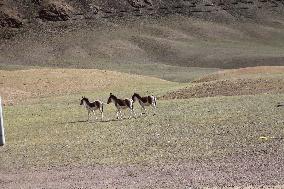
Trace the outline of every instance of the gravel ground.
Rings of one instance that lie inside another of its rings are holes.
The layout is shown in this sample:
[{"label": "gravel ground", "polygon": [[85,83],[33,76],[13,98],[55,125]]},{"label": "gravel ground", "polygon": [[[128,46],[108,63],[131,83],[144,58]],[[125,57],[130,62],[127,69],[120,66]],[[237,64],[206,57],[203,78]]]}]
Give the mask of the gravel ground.
[{"label": "gravel ground", "polygon": [[232,156],[220,159],[202,160],[195,160],[164,165],[157,165],[153,166],[147,165],[117,166],[95,165],[87,167],[52,167],[44,169],[32,170],[16,170],[6,173],[0,171],[0,186],[7,189],[14,188],[206,188],[284,188],[284,173],[283,171],[284,159],[282,155],[270,153],[264,154],[254,153],[243,153],[245,154]]}]

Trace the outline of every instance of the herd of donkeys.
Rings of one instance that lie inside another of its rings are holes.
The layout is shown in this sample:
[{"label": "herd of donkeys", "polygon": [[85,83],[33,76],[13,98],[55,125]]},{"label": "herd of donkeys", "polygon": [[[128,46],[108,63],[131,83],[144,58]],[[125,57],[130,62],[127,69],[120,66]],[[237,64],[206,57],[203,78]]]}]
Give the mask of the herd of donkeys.
[{"label": "herd of donkeys", "polygon": [[[151,95],[142,97],[137,93],[132,94],[132,98],[122,99],[117,98],[116,96],[111,93],[107,101],[107,104],[114,103],[115,106],[117,110],[117,114],[116,115],[117,119],[122,119],[123,115],[122,114],[122,110],[125,109],[129,109],[131,112],[132,116],[136,117],[136,114],[133,107],[134,102],[138,101],[141,106],[142,110],[141,114],[146,113],[145,105],[146,106],[152,106],[155,111],[157,103],[157,99],[156,97]],[[101,120],[103,120],[104,103],[102,101],[98,100],[94,101],[95,102],[90,102],[88,98],[84,97],[82,97],[80,104],[85,106],[88,112],[88,120],[89,122],[90,115],[92,112],[95,116],[97,120],[95,113],[96,110],[99,110],[101,114]]]}]

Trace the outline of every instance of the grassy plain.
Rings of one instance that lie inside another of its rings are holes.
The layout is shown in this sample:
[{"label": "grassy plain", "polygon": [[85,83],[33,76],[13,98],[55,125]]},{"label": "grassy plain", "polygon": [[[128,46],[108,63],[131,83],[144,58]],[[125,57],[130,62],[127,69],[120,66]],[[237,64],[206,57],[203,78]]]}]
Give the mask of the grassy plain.
[{"label": "grassy plain", "polygon": [[[180,84],[147,77],[128,75],[108,71],[109,77],[117,77],[117,84],[108,86],[108,79],[103,79],[100,86],[87,88],[75,82],[65,83],[66,95],[56,92],[58,88],[48,85],[40,96],[35,96],[30,100],[23,100],[16,105],[4,107],[5,124],[7,136],[7,145],[1,149],[1,170],[7,170],[23,168],[34,168],[71,165],[88,165],[101,164],[112,165],[151,164],[162,164],[170,162],[188,161],[196,159],[204,159],[218,157],[224,157],[240,153],[259,153],[263,150],[269,151],[276,148],[282,152],[282,143],[273,146],[275,142],[283,139],[283,109],[276,107],[277,102],[283,100],[283,94],[262,94],[241,96],[193,98],[178,100],[158,100],[158,113],[153,117],[153,113],[149,108],[149,114],[130,119],[115,120],[115,110],[113,104],[105,106],[105,118],[102,122],[93,120],[86,123],[86,110],[79,106],[80,97],[84,95],[93,99],[97,98],[106,101],[110,91],[122,97],[130,97],[133,89],[143,94],[152,94],[161,96],[169,91],[173,91],[185,87],[189,87],[193,84]],[[46,73],[46,78],[52,78],[48,82],[64,81],[64,77],[73,76],[86,71],[78,70],[57,70],[38,70],[39,75],[45,75],[40,72]],[[53,74],[62,72],[61,77],[54,80]],[[29,74],[31,81],[36,81],[37,75]],[[98,74],[103,71],[89,70],[87,71]],[[137,103],[135,107],[136,112],[141,113]],[[261,136],[268,137],[267,141],[262,141]],[[78,77],[75,81],[83,81]],[[85,92],[77,92],[83,88]],[[29,90],[33,92],[33,89],[28,87]],[[127,117],[131,114],[126,112]],[[9,75],[12,79],[14,75]],[[86,78],[85,82],[90,81]],[[36,88],[33,83],[30,84]],[[129,83],[130,79],[133,83]]]}]

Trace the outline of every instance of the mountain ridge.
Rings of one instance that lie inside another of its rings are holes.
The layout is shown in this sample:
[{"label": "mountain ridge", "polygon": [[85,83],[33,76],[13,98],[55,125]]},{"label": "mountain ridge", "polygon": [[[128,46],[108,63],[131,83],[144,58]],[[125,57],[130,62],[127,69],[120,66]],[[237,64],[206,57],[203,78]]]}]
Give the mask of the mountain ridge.
[{"label": "mountain ridge", "polygon": [[174,14],[178,14],[191,17],[204,18],[210,20],[226,21],[243,20],[267,21],[268,18],[277,17],[283,17],[284,13],[284,1],[280,0],[204,0],[178,0],[174,2],[170,0],[111,0],[102,1],[100,0],[86,0],[82,1],[74,0],[27,0],[23,1],[17,0],[2,0],[0,3],[0,26],[5,27],[20,27],[31,22],[34,22],[38,19],[49,21],[61,21],[83,19],[104,19],[116,17],[122,19],[131,16],[135,17],[148,16],[162,16]]}]

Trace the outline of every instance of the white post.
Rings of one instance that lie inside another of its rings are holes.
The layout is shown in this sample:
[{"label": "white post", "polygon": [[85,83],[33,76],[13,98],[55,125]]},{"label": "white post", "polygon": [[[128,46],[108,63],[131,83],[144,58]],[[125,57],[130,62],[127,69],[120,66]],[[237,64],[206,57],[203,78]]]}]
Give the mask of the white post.
[{"label": "white post", "polygon": [[3,117],[2,108],[1,95],[0,97],[0,146],[4,146],[5,142],[4,128]]}]

